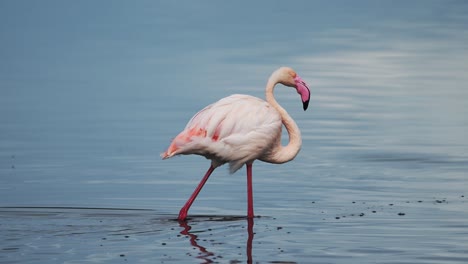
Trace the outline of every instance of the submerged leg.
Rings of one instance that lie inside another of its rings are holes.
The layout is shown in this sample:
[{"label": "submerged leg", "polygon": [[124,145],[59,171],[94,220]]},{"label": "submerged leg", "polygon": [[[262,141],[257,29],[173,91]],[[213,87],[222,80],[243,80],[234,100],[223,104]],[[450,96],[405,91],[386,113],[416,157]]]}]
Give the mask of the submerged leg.
[{"label": "submerged leg", "polygon": [[253,198],[252,179],[252,164],[248,164],[246,165],[247,171],[247,193],[248,209],[247,216],[248,218],[252,218],[254,217],[253,204]]},{"label": "submerged leg", "polygon": [[185,204],[181,209],[178,218],[179,221],[182,221],[186,219],[188,212],[189,209],[201,190],[211,174],[214,170],[215,168],[212,164],[210,167],[203,178],[200,182],[199,184]]}]

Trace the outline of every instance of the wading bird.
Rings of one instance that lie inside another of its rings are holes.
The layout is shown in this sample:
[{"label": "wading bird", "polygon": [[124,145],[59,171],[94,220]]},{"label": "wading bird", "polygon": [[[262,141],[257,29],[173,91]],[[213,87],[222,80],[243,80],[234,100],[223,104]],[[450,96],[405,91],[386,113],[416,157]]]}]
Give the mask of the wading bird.
[{"label": "wading bird", "polygon": [[[308,107],[310,96],[310,91],[307,85],[294,70],[288,67],[282,67],[272,73],[267,83],[266,90],[266,101],[252,96],[236,94],[226,97],[206,107],[194,115],[183,130],[175,137],[166,151],[160,155],[164,160],[180,154],[195,154],[203,156],[211,160],[211,165],[196,189],[181,209],[178,217],[181,221],[185,220],[189,209],[211,174],[218,167],[229,162],[229,169],[232,174],[246,164],[247,174],[247,197],[248,205],[247,218],[254,218],[253,203],[252,176],[252,165],[255,160],[278,164],[288,162],[295,158],[301,147],[302,142],[299,128],[285,109],[281,107],[275,99],[273,93],[274,88],[278,83],[294,88],[300,96],[302,101],[304,111]],[[281,143],[281,135],[282,125],[284,125],[289,135],[289,143],[284,147]]]}]

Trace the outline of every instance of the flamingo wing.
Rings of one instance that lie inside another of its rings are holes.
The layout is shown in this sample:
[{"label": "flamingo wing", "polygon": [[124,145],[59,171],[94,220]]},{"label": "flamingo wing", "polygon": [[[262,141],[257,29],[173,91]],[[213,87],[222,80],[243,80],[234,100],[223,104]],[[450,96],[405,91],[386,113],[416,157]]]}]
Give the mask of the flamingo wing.
[{"label": "flamingo wing", "polygon": [[184,154],[198,154],[212,160],[216,166],[229,162],[231,174],[243,166],[242,165],[269,154],[269,152],[276,144],[280,144],[281,130],[282,124],[280,114],[268,103],[261,99],[252,96],[244,95],[231,95],[220,100],[206,107],[193,116],[186,126],[184,130],[174,139],[166,152],[162,154],[162,158],[169,158],[175,155]]}]

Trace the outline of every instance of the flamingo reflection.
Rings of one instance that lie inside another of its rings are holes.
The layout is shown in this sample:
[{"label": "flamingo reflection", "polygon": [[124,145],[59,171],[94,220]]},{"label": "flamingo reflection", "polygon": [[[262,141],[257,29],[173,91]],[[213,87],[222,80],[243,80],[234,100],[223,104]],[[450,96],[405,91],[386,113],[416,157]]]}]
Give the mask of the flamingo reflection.
[{"label": "flamingo reflection", "polygon": [[[179,226],[184,229],[179,233],[188,237],[191,245],[199,250],[200,254],[196,258],[200,259],[205,261],[201,263],[214,263],[213,258],[216,254],[208,250],[203,246],[199,245],[197,240],[198,236],[190,232],[191,228],[187,221],[179,221]],[[249,264],[253,263],[252,254],[252,246],[254,235],[253,228],[254,222],[253,218],[247,218],[247,227],[248,237],[246,243],[246,247],[247,263]]]}]

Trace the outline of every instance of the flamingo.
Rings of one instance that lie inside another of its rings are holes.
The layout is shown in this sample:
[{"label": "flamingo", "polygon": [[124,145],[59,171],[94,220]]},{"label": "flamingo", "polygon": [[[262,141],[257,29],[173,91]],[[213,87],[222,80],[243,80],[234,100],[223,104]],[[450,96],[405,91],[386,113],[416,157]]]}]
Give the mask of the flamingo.
[{"label": "flamingo", "polygon": [[[290,115],[279,104],[274,98],[273,91],[277,84],[282,84],[296,89],[301,98],[304,111],[308,108],[310,97],[310,91],[307,85],[291,67],[281,67],[272,73],[268,80],[265,91],[267,101],[248,95],[236,94],[223,98],[216,102],[205,107],[191,118],[184,130],[175,137],[165,152],[161,154],[162,159],[167,159],[177,155],[183,155],[194,154],[203,156],[212,161],[211,165],[197,187],[179,212],[178,220],[183,221],[187,218],[188,211],[201,190],[214,170],[225,163],[229,163],[229,170],[231,174],[237,171],[245,164],[247,172],[247,201],[248,205],[247,214],[248,219],[254,218],[252,180],[252,164],[256,160],[277,164],[285,163],[294,159],[300,150],[302,142],[300,130]],[[282,125],[284,125],[289,135],[289,142],[285,147],[281,143],[281,135]]]}]

